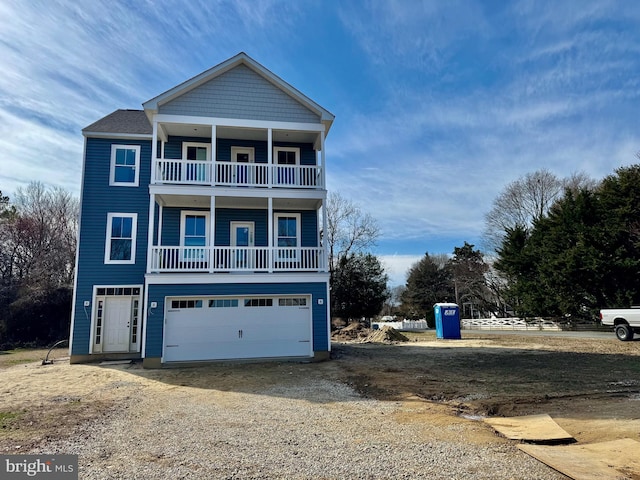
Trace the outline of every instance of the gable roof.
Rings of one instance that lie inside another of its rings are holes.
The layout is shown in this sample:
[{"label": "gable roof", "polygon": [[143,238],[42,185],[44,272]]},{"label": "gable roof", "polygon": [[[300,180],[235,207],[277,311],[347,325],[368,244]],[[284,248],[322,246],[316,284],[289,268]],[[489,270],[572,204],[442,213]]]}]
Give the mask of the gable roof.
[{"label": "gable roof", "polygon": [[262,77],[276,87],[318,115],[321,121],[326,127],[327,134],[335,117],[332,113],[322,107],[280,78],[254,60],[245,53],[241,52],[235,56],[217,65],[157,96],[143,103],[143,107],[150,121],[153,113],[157,112],[159,107],[219,76],[240,65],[244,65]]},{"label": "gable roof", "polygon": [[144,111],[142,110],[133,110],[119,109],[86,127],[82,131],[84,135],[95,133],[121,134],[134,135],[152,135],[153,132],[152,127]]}]

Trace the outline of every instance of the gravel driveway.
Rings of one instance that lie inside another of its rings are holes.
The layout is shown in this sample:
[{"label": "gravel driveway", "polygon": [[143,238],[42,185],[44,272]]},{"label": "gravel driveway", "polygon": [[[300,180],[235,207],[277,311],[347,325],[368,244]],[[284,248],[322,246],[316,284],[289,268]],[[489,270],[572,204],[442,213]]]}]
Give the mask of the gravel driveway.
[{"label": "gravel driveway", "polygon": [[[555,479],[566,478],[518,450],[514,443],[494,435],[483,423],[459,418],[452,422],[430,421],[429,411],[438,406],[414,399],[405,401],[381,401],[362,398],[350,386],[335,379],[335,366],[328,362],[324,364],[219,365],[158,371],[144,371],[137,366],[63,366],[73,372],[83,370],[85,375],[99,378],[106,371],[108,380],[96,387],[92,394],[96,397],[117,396],[117,406],[90,422],[80,424],[69,439],[48,441],[29,452],[79,454],[81,479]],[[485,429],[486,442],[468,441],[465,433]],[[80,388],[69,381],[70,388]]]}]

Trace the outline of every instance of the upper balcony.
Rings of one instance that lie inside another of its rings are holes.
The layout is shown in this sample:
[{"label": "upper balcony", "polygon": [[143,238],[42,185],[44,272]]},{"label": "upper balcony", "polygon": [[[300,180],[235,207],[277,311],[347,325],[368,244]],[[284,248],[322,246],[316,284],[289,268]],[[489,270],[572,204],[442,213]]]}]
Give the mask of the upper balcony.
[{"label": "upper balcony", "polygon": [[[270,188],[313,190],[326,190],[326,177],[324,145],[324,124],[312,124],[220,119],[197,119],[193,117],[182,118],[178,116],[157,115],[154,122],[154,140],[152,144],[152,168],[151,183],[157,185]],[[212,123],[196,123],[194,120],[207,121]]]},{"label": "upper balcony", "polygon": [[293,165],[254,163],[240,163],[228,161],[209,161],[178,159],[155,159],[152,174],[152,184],[161,184],[197,185],[214,186],[239,187],[287,188],[310,189],[325,189],[322,167],[317,165]]}]

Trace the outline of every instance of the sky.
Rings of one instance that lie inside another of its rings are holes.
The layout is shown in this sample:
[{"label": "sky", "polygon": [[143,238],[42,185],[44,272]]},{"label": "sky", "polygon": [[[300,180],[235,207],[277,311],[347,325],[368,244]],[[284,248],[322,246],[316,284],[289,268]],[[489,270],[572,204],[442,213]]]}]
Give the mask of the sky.
[{"label": "sky", "polygon": [[326,142],[328,188],[357,203],[375,218],[381,231],[374,252],[383,260],[393,284],[404,284],[407,269],[426,254],[450,253],[466,241],[481,248],[484,217],[498,194],[512,181],[544,167],[561,178],[579,171],[599,180],[620,167],[638,162],[640,147],[640,3],[634,0],[468,1],[360,0],[106,1],[0,0],[0,191],[7,196],[34,180],[80,194],[83,142],[81,129],[119,108],[140,109],[142,103],[242,51],[337,116]]}]

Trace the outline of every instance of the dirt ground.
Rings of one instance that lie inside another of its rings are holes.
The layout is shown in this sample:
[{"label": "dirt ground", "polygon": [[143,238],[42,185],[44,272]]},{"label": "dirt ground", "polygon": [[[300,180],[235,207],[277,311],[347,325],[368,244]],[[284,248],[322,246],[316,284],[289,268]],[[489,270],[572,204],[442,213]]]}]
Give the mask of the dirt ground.
[{"label": "dirt ground", "polygon": [[419,334],[405,333],[412,342],[389,345],[359,343],[337,344],[334,348],[334,357],[344,361],[343,371],[347,380],[364,395],[387,400],[415,398],[434,404],[448,406],[443,422],[455,415],[459,418],[478,419],[490,416],[514,416],[547,413],[580,442],[586,443],[624,438],[640,439],[640,341],[620,342],[612,335],[601,339],[463,333],[463,340],[436,340],[433,333]]},{"label": "dirt ground", "polygon": [[410,407],[396,421],[426,423],[432,428],[460,425],[461,429],[442,429],[441,435],[462,435],[465,442],[480,443],[495,441],[495,433],[478,419],[489,416],[509,416],[548,413],[581,443],[628,438],[640,440],[640,341],[618,342],[613,335],[603,339],[463,333],[463,340],[437,340],[433,332],[406,334],[411,341],[391,344],[348,342],[334,342],[331,361],[316,364],[278,362],[246,363],[223,362],[196,367],[144,371],[139,364],[69,365],[64,350],[53,352],[54,365],[40,365],[47,351],[0,352],[0,453],[26,452],[51,440],[72,435],[76,427],[86,422],[102,422],[114,409],[122,408],[140,396],[178,389],[212,388],[222,392],[251,392],[266,385],[291,384],[300,378],[328,379],[350,385],[364,396],[385,401],[403,402]]}]

